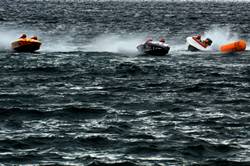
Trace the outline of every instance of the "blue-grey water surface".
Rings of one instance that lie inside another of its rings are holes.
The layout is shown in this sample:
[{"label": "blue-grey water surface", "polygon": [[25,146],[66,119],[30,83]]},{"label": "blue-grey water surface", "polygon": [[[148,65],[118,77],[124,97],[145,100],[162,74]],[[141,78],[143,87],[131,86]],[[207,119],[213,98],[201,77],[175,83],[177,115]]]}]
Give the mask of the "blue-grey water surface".
[{"label": "blue-grey water surface", "polygon": [[[0,52],[0,163],[4,165],[20,164],[43,165],[132,166],[199,165],[250,165],[250,51],[238,54],[226,55],[217,52],[209,53],[191,53],[185,50],[185,38],[191,35],[208,31],[215,27],[230,27],[231,31],[237,33],[239,38],[249,39],[250,19],[250,3],[228,3],[210,2],[206,3],[192,2],[146,1],[129,2],[125,1],[71,1],[5,0],[0,2],[0,26],[1,36],[13,35],[17,38],[22,32],[31,35],[37,34],[43,43],[41,50],[36,53],[16,53],[5,47]],[[172,46],[169,55],[160,57],[150,56],[142,56],[132,50],[137,46],[132,43],[144,37],[150,36],[156,39],[163,35]]]}]

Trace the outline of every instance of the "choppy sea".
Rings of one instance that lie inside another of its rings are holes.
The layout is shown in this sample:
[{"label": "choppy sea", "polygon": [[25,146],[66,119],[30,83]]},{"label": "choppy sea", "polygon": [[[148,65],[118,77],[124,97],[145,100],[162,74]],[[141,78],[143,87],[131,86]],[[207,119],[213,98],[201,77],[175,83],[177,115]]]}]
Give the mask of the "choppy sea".
[{"label": "choppy sea", "polygon": [[[185,43],[186,37],[198,34],[210,37],[217,45],[237,39],[250,40],[250,3],[237,1],[227,2],[214,1],[202,2],[178,1],[123,1],[35,0],[0,0],[0,7],[0,165],[75,165],[98,166],[177,166],[181,165],[244,166],[250,165],[250,51],[236,54],[222,54],[217,51],[192,53],[187,51]],[[171,48],[168,56],[141,56],[135,47],[149,37],[157,39],[164,37]],[[37,35],[43,44],[37,53],[15,53],[10,48],[10,43],[22,34]]]}]

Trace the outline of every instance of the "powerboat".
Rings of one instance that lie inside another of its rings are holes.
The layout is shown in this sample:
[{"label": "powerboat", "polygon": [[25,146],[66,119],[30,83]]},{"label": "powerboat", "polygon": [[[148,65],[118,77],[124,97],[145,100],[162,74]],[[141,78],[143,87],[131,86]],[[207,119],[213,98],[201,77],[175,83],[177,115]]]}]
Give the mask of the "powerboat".
[{"label": "powerboat", "polygon": [[191,37],[187,37],[186,40],[187,46],[189,51],[209,51],[211,50],[212,40],[208,38],[202,41],[200,38],[200,36],[196,37],[198,36],[195,36]]},{"label": "powerboat", "polygon": [[239,41],[235,41],[225,44],[224,44],[219,47],[219,50],[223,53],[229,53],[242,52],[246,50],[247,42],[244,40],[237,40]]},{"label": "powerboat", "polygon": [[41,43],[40,41],[35,39],[29,38],[19,38],[19,39],[11,43],[11,45],[12,49],[18,52],[34,52],[40,49]]},{"label": "powerboat", "polygon": [[155,41],[149,40],[151,41],[148,41],[143,44],[141,44],[137,46],[137,50],[142,54],[151,55],[159,56],[163,56],[167,54],[168,54],[168,53],[170,49],[169,45],[165,43],[162,41]]}]

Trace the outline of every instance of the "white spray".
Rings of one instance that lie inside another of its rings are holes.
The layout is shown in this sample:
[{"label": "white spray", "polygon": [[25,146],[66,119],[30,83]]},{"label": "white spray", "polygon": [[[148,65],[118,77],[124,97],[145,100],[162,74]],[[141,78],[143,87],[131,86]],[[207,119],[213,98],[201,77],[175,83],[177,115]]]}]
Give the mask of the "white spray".
[{"label": "white spray", "polygon": [[136,53],[137,51],[136,46],[144,42],[145,40],[145,35],[139,34],[124,36],[122,35],[111,34],[107,35],[102,35],[95,38],[88,44],[86,44],[86,46],[84,48],[85,51],[102,52],[106,52],[123,53]]},{"label": "white spray", "polygon": [[0,42],[0,50],[10,50],[11,48],[11,43],[16,40],[19,36],[17,36],[22,34],[23,33],[16,31],[12,31],[0,30],[0,37],[1,35]]},{"label": "white spray", "polygon": [[73,40],[71,36],[54,36],[51,38],[50,38],[51,36],[42,36],[42,38],[41,39],[43,44],[41,48],[41,51],[50,52],[69,52],[78,51],[78,47],[73,43],[72,42]]},{"label": "white spray", "polygon": [[204,33],[204,38],[210,38],[213,42],[212,47],[214,50],[218,50],[220,45],[226,44],[231,42],[234,41],[239,40],[238,34],[231,32],[230,27],[221,27],[215,26],[211,28],[211,29]]}]

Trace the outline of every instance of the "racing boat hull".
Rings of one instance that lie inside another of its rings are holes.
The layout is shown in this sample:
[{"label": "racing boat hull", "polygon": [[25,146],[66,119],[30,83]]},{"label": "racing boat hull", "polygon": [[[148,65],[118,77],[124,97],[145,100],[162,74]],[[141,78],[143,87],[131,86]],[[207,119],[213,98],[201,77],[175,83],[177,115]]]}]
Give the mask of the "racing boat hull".
[{"label": "racing boat hull", "polygon": [[150,55],[159,56],[163,56],[167,54],[168,54],[168,53],[170,49],[170,47],[168,45],[164,44],[165,45],[161,44],[154,44],[150,43],[148,44],[141,44],[138,46],[137,47],[138,51],[142,54]]},{"label": "racing boat hull", "polygon": [[245,51],[246,47],[246,45],[247,45],[245,40],[240,40],[236,41],[219,46],[221,47],[219,48],[222,53],[228,53],[241,52]]},{"label": "racing boat hull", "polygon": [[11,46],[14,51],[21,52],[34,52],[40,49],[41,43],[40,41],[32,39],[18,39],[18,40],[13,42],[11,45]]},{"label": "racing boat hull", "polygon": [[187,37],[186,40],[187,46],[189,51],[210,51],[210,48],[206,47],[202,42],[192,37]]}]

